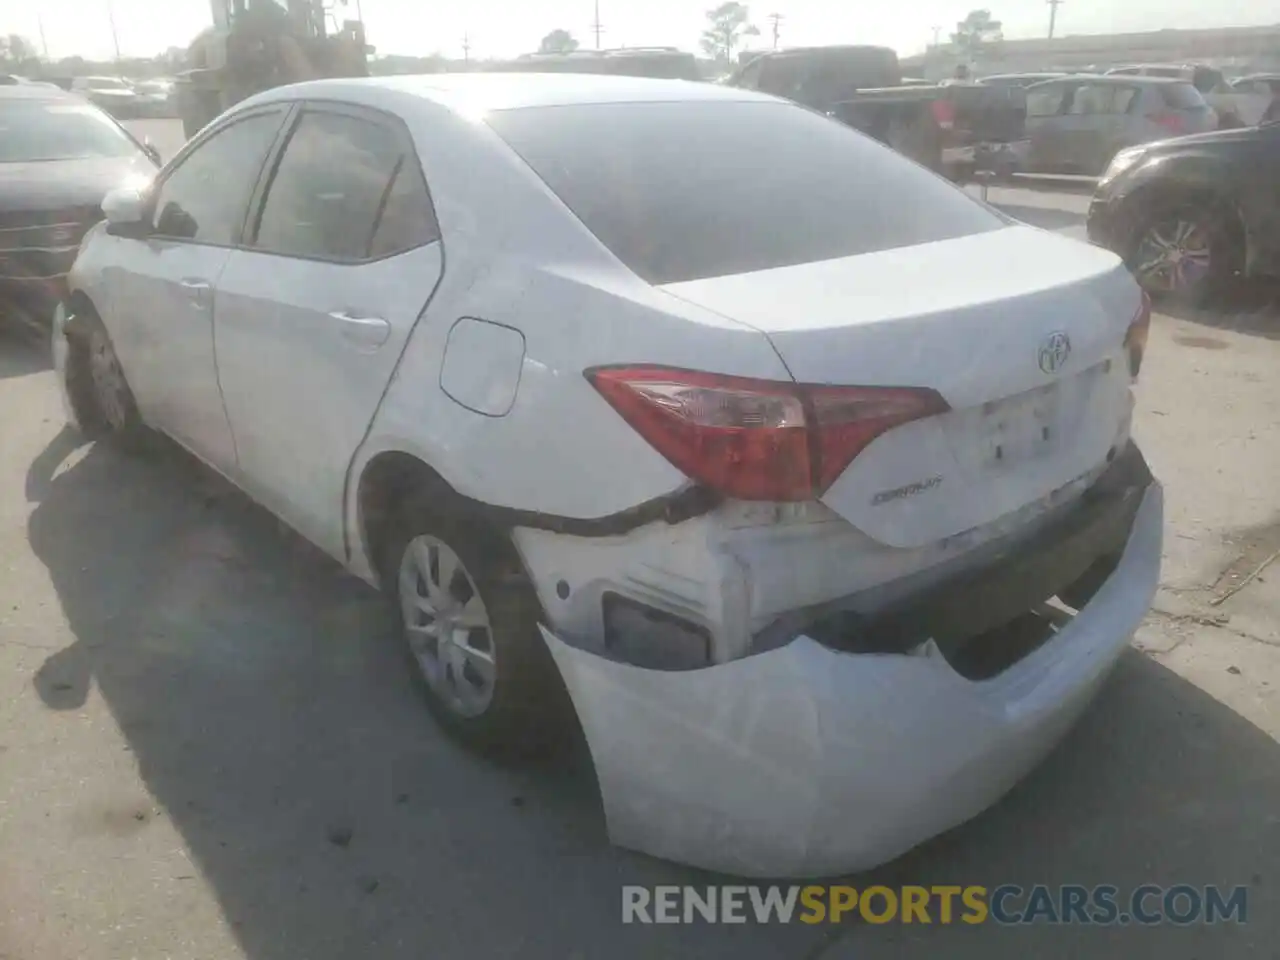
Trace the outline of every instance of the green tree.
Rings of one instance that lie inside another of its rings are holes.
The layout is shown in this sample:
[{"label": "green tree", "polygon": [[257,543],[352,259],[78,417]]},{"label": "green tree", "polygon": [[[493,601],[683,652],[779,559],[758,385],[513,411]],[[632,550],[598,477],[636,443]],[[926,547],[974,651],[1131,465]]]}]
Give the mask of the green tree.
[{"label": "green tree", "polygon": [[953,50],[962,57],[970,61],[977,60],[984,49],[999,43],[1003,38],[1001,22],[994,19],[989,9],[978,9],[970,12],[965,19],[957,23],[956,31],[952,33],[950,39]]},{"label": "green tree", "polygon": [[544,54],[561,54],[570,53],[578,49],[579,43],[566,29],[554,29],[541,39],[538,52]]},{"label": "green tree", "polygon": [[736,0],[728,0],[705,14],[711,25],[702,33],[701,46],[704,52],[715,59],[727,63],[733,63],[735,53],[744,37],[759,35],[759,29],[749,22],[749,8]]},{"label": "green tree", "polygon": [[0,38],[0,67],[6,70],[18,70],[29,65],[37,59],[35,45],[19,35],[11,34]]}]

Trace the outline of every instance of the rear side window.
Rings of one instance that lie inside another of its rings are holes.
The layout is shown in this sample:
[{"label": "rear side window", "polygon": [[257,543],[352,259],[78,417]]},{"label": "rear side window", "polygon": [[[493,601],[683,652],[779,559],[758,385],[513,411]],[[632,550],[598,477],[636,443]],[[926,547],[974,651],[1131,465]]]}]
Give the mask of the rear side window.
[{"label": "rear side window", "polygon": [[773,102],[687,101],[683,102],[570,105],[493,112],[487,120],[600,241],[634,272],[651,283],[666,283],[756,271],[943,240],[1002,228],[1007,222],[943,180],[851,129],[797,106]]},{"label": "rear side window", "polygon": [[1049,117],[1058,115],[1061,111],[1066,86],[1061,84],[1038,85],[1026,90],[1027,117]]},{"label": "rear side window", "polygon": [[1198,67],[1193,71],[1192,83],[1195,88],[1202,93],[1220,92],[1225,89],[1227,85],[1223,76],[1219,71],[1204,67]]},{"label": "rear side window", "polygon": [[1138,92],[1135,87],[1118,84],[1084,84],[1076,90],[1069,112],[1074,115],[1112,115],[1126,113]]},{"label": "rear side window", "polygon": [[1172,84],[1161,85],[1160,90],[1163,101],[1169,107],[1177,109],[1192,109],[1204,107],[1206,104],[1200,92],[1191,83],[1174,83]]},{"label": "rear side window", "polygon": [[266,195],[254,246],[264,251],[299,257],[352,261],[399,252],[435,239],[434,219],[415,156],[408,152],[396,132],[385,124],[340,113],[305,112],[292,133]]}]

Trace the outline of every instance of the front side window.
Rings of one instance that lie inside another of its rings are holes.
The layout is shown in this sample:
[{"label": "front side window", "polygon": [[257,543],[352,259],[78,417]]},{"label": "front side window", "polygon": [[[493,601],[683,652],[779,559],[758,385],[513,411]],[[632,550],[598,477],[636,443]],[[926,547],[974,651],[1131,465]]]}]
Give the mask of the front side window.
[{"label": "front side window", "polygon": [[287,144],[267,194],[254,244],[259,250],[290,256],[346,261],[359,261],[406,250],[434,239],[435,223],[417,160],[394,130],[382,123],[345,114],[315,111],[304,113]]},{"label": "front side window", "polygon": [[98,108],[84,103],[49,102],[33,100],[9,100],[0,104],[0,163],[36,162],[137,156],[139,152],[137,144],[127,136],[121,128]]},{"label": "front side window", "polygon": [[152,232],[156,235],[216,245],[231,245],[237,241],[249,198],[264,161],[278,133],[282,117],[280,111],[248,116],[221,129],[196,147],[159,186],[154,205]]}]

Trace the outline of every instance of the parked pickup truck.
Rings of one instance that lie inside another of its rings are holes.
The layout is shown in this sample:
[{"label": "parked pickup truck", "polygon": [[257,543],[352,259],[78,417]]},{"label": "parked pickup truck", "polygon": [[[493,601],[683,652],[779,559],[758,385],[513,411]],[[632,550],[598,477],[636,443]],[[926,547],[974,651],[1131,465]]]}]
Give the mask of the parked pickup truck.
[{"label": "parked pickup truck", "polygon": [[827,46],[767,52],[754,57],[727,78],[726,84],[781,96],[823,112],[875,138],[928,167],[958,180],[969,176],[982,155],[999,155],[986,148],[991,144],[1006,144],[1024,139],[1025,91],[1018,87],[986,86],[963,81],[929,84],[905,80],[893,49],[871,46]]}]

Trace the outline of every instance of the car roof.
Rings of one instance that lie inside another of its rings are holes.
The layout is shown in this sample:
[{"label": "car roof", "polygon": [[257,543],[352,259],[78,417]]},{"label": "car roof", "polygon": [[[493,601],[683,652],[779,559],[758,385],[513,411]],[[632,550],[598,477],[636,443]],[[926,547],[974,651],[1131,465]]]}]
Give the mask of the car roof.
[{"label": "car roof", "polygon": [[479,73],[406,75],[373,78],[316,80],[277,88],[257,95],[245,102],[254,104],[297,99],[343,99],[376,106],[380,102],[389,105],[408,96],[435,102],[450,108],[477,111],[606,103],[705,101],[772,101],[777,99],[764,94],[711,83],[592,74],[552,73],[485,72]]},{"label": "car roof", "polygon": [[1189,84],[1187,80],[1180,78],[1124,75],[1080,74],[1069,74],[1044,81],[1039,84],[1033,84],[1032,88],[1052,83],[1073,82],[1081,82],[1132,85],[1156,86],[1174,84]]}]

